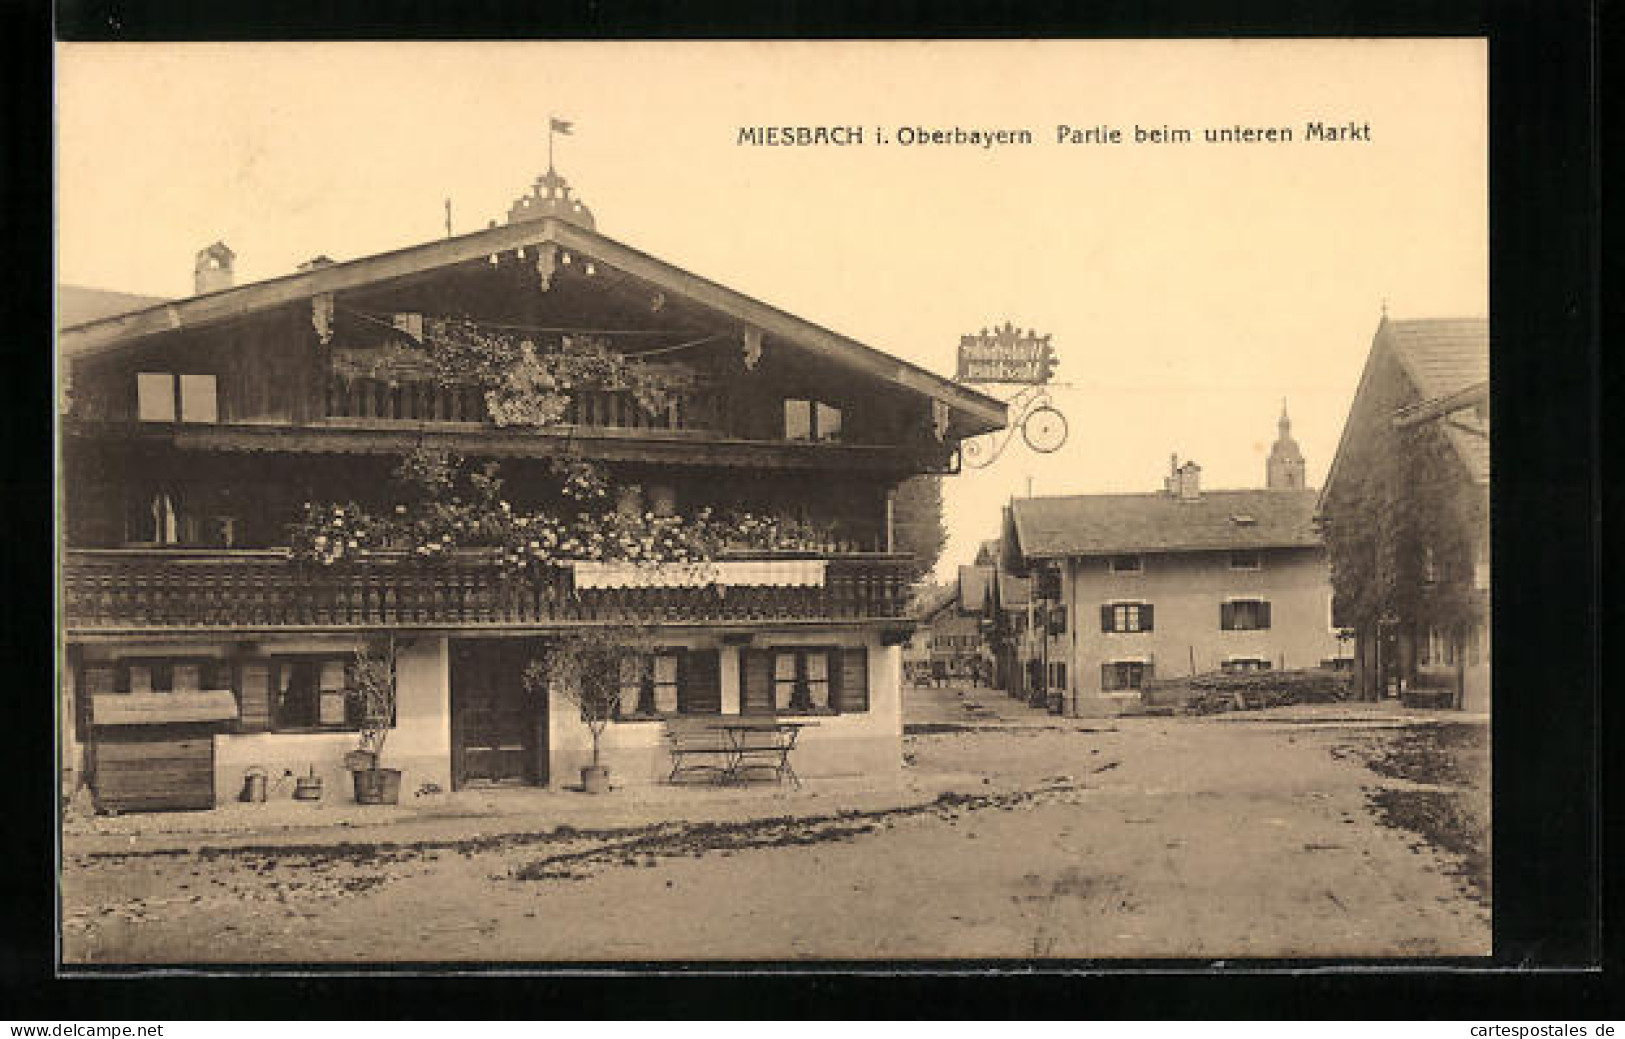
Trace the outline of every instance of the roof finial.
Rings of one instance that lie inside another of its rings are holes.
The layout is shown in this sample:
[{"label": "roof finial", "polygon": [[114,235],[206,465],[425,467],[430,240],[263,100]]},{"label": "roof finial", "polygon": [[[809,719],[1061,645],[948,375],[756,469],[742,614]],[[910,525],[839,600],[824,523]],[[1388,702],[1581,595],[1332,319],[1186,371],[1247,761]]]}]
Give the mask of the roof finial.
[{"label": "roof finial", "polygon": [[1389,303],[1388,299],[1385,295],[1381,301],[1381,316],[1385,321],[1389,315]]}]

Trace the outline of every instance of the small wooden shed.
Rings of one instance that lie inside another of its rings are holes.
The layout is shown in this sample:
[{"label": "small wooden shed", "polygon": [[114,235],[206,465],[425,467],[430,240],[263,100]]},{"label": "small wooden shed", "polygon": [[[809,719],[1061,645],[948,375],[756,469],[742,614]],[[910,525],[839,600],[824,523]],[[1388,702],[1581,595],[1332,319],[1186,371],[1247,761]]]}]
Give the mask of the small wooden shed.
[{"label": "small wooden shed", "polygon": [[229,690],[98,695],[92,700],[89,778],[98,811],[202,810],[214,807],[216,798],[214,779],[214,734],[238,716],[235,699]]}]

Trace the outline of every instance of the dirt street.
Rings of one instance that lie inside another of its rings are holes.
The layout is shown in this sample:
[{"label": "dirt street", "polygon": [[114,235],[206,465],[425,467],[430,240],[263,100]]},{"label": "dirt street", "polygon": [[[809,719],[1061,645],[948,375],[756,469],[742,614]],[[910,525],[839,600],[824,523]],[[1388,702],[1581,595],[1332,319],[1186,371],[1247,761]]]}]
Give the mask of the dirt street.
[{"label": "dirt street", "polygon": [[1442,715],[1416,719],[1360,708],[1287,709],[1203,718],[1050,719],[986,690],[913,692],[904,783],[883,795],[845,796],[833,789],[723,804],[702,788],[686,799],[617,808],[615,822],[593,827],[522,815],[424,828],[375,826],[293,841],[131,838],[124,844],[70,835],[64,841],[64,960],[70,964],[210,962],[1036,958],[1487,955],[1489,946],[1487,726]]}]

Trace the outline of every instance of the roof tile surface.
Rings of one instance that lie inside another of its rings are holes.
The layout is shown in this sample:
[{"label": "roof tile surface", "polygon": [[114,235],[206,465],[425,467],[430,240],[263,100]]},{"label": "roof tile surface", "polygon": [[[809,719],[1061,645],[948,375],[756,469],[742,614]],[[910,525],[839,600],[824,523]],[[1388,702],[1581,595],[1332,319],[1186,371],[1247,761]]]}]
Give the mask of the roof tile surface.
[{"label": "roof tile surface", "polygon": [[1125,553],[1279,547],[1313,547],[1321,543],[1313,522],[1317,493],[1313,490],[1254,490],[1206,490],[1197,501],[1181,501],[1163,492],[1018,499],[1014,502],[1014,518],[1021,551],[1028,558]]}]

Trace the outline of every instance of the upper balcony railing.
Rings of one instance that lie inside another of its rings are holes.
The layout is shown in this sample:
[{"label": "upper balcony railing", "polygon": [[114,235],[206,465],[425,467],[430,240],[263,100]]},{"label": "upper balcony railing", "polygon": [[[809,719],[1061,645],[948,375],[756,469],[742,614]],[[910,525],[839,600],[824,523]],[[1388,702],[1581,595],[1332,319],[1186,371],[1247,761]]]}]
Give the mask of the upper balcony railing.
[{"label": "upper balcony railing", "polygon": [[[427,380],[402,380],[394,382],[367,378],[347,378],[336,375],[329,376],[326,393],[327,418],[384,421],[485,423],[489,418],[481,390],[474,386],[446,386]],[[561,424],[594,428],[717,431],[713,412],[702,393],[679,394],[657,415],[644,410],[629,391],[576,391]]]},{"label": "upper balcony railing", "polygon": [[63,624],[73,632],[431,627],[464,628],[595,623],[689,624],[904,619],[908,556],[867,554],[800,560],[728,560],[702,567],[619,567],[566,563],[514,572],[487,555],[470,554],[433,562],[397,555],[326,565],[293,561],[282,551],[114,550],[73,549],[64,554],[62,589]]}]

